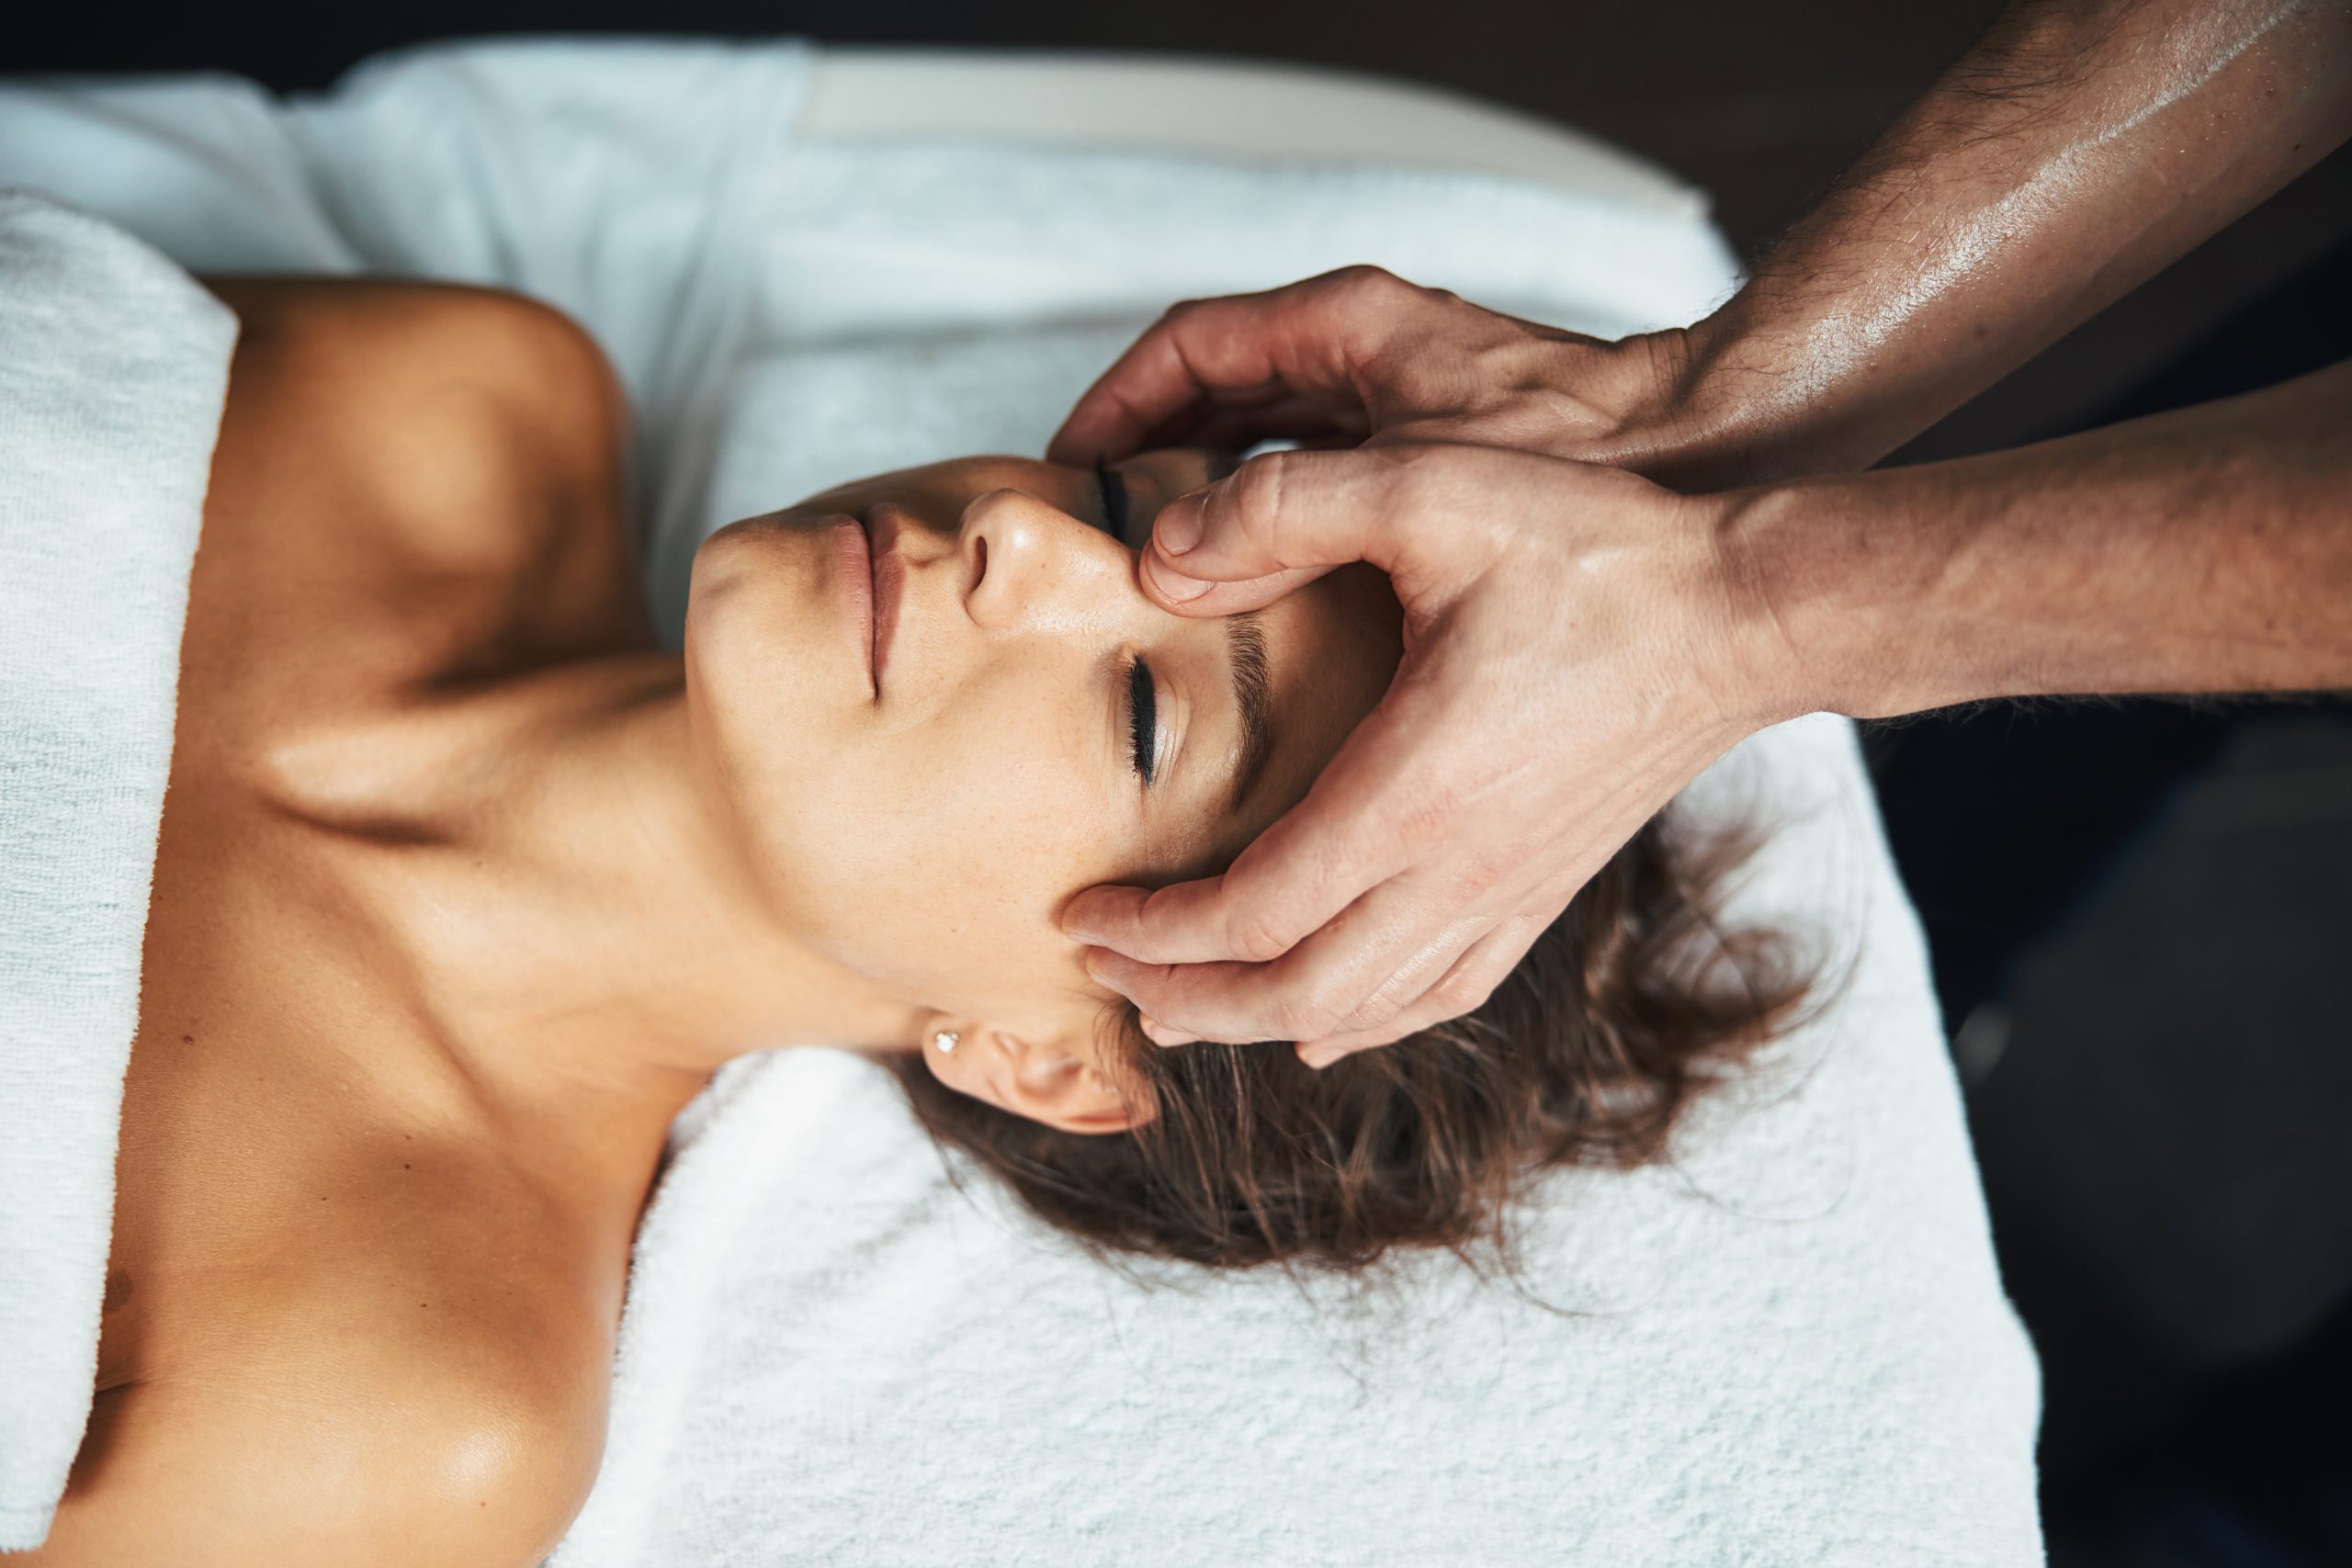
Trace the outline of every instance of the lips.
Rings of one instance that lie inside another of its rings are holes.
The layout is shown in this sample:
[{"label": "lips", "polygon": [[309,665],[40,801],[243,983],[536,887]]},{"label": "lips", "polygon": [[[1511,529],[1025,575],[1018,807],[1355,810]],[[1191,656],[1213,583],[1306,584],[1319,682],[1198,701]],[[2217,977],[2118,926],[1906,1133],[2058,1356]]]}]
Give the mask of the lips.
[{"label": "lips", "polygon": [[834,524],[831,540],[842,586],[849,629],[855,645],[865,649],[868,657],[870,680],[874,679],[875,598],[870,547],[865,529],[854,521],[843,520]]},{"label": "lips", "polygon": [[907,572],[905,560],[897,547],[903,527],[888,507],[878,507],[869,513],[865,527],[870,539],[872,627],[870,667],[876,699],[880,696],[882,674],[888,663],[904,592]]}]

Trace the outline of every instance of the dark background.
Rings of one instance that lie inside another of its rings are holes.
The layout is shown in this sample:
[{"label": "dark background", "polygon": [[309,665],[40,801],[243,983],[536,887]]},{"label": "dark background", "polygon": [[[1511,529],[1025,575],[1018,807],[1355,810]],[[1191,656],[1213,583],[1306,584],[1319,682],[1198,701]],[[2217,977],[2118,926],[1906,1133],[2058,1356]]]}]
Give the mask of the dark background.
[{"label": "dark background", "polygon": [[[2352,705],[2315,702],[2001,705],[1877,728],[1868,742],[1896,856],[1929,930],[2007,1283],[2042,1352],[2047,1391],[2041,1454],[2052,1562],[2064,1568],[2352,1564]],[[20,9],[0,39],[0,71],[236,71],[279,89],[320,88],[372,50],[441,37],[549,30],[806,35],[831,41],[1183,51],[1306,62],[1415,78],[1508,103],[1615,140],[1707,187],[1736,246],[1754,254],[1984,28],[1997,6],[1975,0],[1689,0],[1682,4],[1203,0],[1165,7],[1048,0],[989,6],[926,0],[752,4],[700,0],[412,2],[395,6],[74,6]],[[1955,457],[2237,391],[2352,355],[2352,152],[2342,151],[1894,458]]]}]

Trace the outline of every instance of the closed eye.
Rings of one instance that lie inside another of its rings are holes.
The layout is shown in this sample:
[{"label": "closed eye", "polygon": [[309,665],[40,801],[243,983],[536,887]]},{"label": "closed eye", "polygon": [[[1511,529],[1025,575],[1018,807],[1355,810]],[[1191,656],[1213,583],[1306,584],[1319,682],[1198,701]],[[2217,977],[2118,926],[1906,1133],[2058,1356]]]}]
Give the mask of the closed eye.
[{"label": "closed eye", "polygon": [[1157,768],[1156,687],[1149,667],[1139,658],[1130,660],[1128,677],[1131,756],[1135,773],[1148,787],[1154,783]]},{"label": "closed eye", "polygon": [[[1156,683],[1148,664],[1140,657],[1130,660],[1128,666],[1128,703],[1131,761],[1134,772],[1148,787],[1154,783],[1158,765],[1157,744]],[[1093,467],[1104,531],[1124,543],[1130,513],[1130,498],[1125,479],[1098,454]]]}]

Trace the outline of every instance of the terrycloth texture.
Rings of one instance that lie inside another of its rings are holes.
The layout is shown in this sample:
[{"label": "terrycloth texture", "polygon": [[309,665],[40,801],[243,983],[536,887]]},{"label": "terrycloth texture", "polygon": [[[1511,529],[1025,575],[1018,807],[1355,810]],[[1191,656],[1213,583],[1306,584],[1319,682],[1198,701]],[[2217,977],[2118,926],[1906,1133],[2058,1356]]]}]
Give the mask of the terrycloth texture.
[{"label": "terrycloth texture", "polygon": [[[1182,1276],[1153,1291],[1086,1261],[978,1184],[959,1194],[873,1066],[819,1051],[738,1062],[679,1121],[675,1157],[637,1240],[603,1475],[554,1563],[1201,1562],[2027,1563],[2041,1560],[2033,1489],[2034,1364],[2000,1290],[1915,924],[1894,882],[1846,726],[1815,720],[1765,736],[1707,781],[1713,809],[1777,824],[1739,913],[1787,923],[1851,970],[1824,1018],[1699,1118],[1670,1168],[1552,1181],[1531,1235],[1525,1294],[1439,1264],[1360,1312],[1325,1288]],[[98,157],[111,172],[85,200],[185,253],[308,256],[318,270],[400,269],[526,288],[571,309],[614,354],[640,420],[639,491],[656,615],[675,641],[693,547],[714,526],[865,471],[980,449],[1037,450],[1073,393],[1170,298],[1264,285],[1365,259],[1504,308],[1605,334],[1694,318],[1734,282],[1730,259],[1697,209],[1630,211],[1531,185],[1423,172],[922,144],[842,149],[793,142],[799,48],[570,42],[432,51],[378,62],[326,99],[286,108],[220,81],[0,94],[0,179],[29,159],[68,191]]]},{"label": "terrycloth texture", "polygon": [[91,1407],[123,1078],[137,1020],[142,935],[171,751],[180,638],[209,465],[236,329],[233,317],[162,254],[100,221],[18,192],[0,192],[0,1550],[38,1545],[63,1488]]},{"label": "terrycloth texture", "polygon": [[859,1060],[805,1051],[736,1063],[681,1122],[682,1147],[639,1233],[605,1470],[555,1568],[986,1562],[1692,1565],[2027,1564],[2041,1561],[2030,1459],[2037,1393],[2032,1359],[2001,1296],[1914,919],[1892,876],[1849,726],[1824,718],[1760,737],[1693,790],[1714,814],[1778,827],[1734,912],[1814,937],[1856,965],[1829,1015],[1699,1116],[1672,1166],[1624,1175],[1567,1174],[1548,1183],[1528,1239],[1529,1277],[1482,1286],[1451,1263],[1425,1263],[1408,1287],[1355,1306],[1335,1289],[1151,1269],[1142,1289],[1077,1255],[974,1172],[959,1191],[880,1072]]}]

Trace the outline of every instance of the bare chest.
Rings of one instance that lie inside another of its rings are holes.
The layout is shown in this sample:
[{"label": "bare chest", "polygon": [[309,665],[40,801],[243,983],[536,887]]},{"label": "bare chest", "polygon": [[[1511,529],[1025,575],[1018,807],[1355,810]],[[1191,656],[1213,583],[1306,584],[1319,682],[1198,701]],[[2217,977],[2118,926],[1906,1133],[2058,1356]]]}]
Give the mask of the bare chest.
[{"label": "bare chest", "polygon": [[[438,557],[418,543],[422,514],[478,529],[564,491],[512,453],[467,447],[489,437],[443,427],[431,484],[271,458],[334,449],[339,433],[379,412],[293,397],[240,360],[216,462],[184,633],[178,720],[147,926],[140,1017],[125,1087],[99,1388],[158,1380],[327,1368],[364,1342],[373,1376],[438,1365],[522,1383],[600,1419],[635,1211],[624,1183],[583,1184],[558,1128],[492,1117],[369,933],[365,889],[314,829],[273,805],[269,759],[445,679],[494,679],[502,671],[630,644],[644,636],[632,580],[616,558],[617,515],[558,517],[496,548]],[[451,470],[478,481],[452,491]]]},{"label": "bare chest", "polygon": [[336,919],[336,886],[265,829],[222,831],[236,811],[204,789],[173,787],[151,908],[140,1021],[125,1086],[98,1386],[273,1366],[331,1366],[354,1337],[402,1343],[417,1358],[477,1356],[526,1344],[578,1363],[545,1369],[558,1385],[607,1369],[625,1273],[628,1224],[607,1193],[563,1190],[550,1150],[526,1129],[490,1122],[396,987],[385,984]]}]

